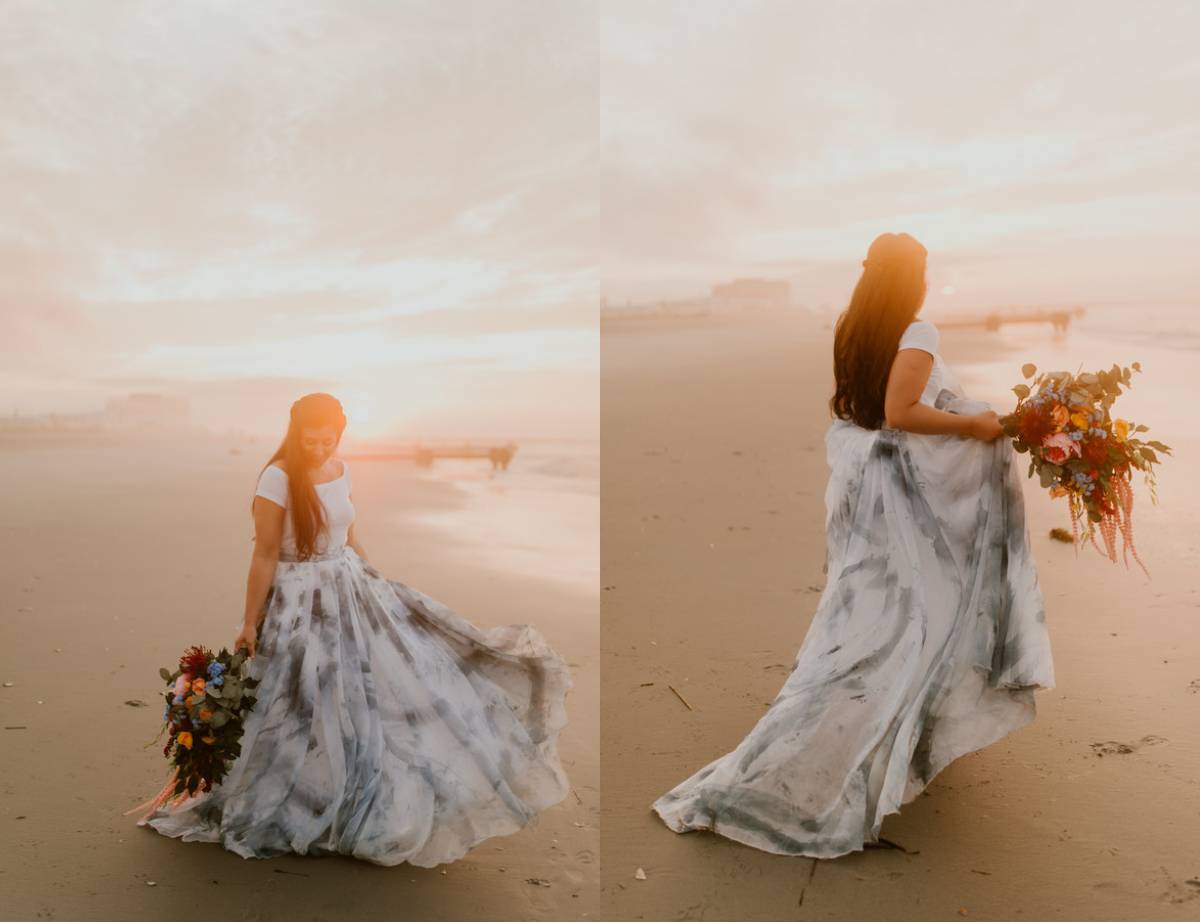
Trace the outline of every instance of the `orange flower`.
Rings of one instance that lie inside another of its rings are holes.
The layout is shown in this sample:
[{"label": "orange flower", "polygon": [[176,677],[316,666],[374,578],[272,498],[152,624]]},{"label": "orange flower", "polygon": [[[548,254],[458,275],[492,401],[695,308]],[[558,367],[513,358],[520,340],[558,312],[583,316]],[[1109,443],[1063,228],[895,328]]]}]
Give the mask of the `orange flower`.
[{"label": "orange flower", "polygon": [[203,693],[205,688],[205,680],[202,678],[197,678],[192,683],[192,689],[194,693],[198,695]]},{"label": "orange flower", "polygon": [[202,720],[207,720],[212,717],[214,712],[210,709],[206,708],[202,708],[199,712],[199,718]]},{"label": "orange flower", "polygon": [[1055,484],[1050,489],[1049,493],[1050,497],[1055,498],[1067,495],[1070,491],[1060,484]]},{"label": "orange flower", "polygon": [[210,735],[201,738],[204,743],[212,745],[211,744],[215,743],[216,739],[214,736]]},{"label": "orange flower", "polygon": [[183,731],[178,734],[176,738],[179,745],[189,749],[192,747],[193,742],[191,733],[187,731]]},{"label": "orange flower", "polygon": [[1113,423],[1113,431],[1116,438],[1120,441],[1124,442],[1128,437],[1130,425],[1129,422],[1123,419],[1116,419]]},{"label": "orange flower", "polygon": [[1066,407],[1059,405],[1054,406],[1051,416],[1056,426],[1059,430],[1066,425],[1070,418],[1070,414]]},{"label": "orange flower", "polygon": [[195,696],[189,695],[185,700],[185,705],[189,707],[193,706],[195,702]]}]

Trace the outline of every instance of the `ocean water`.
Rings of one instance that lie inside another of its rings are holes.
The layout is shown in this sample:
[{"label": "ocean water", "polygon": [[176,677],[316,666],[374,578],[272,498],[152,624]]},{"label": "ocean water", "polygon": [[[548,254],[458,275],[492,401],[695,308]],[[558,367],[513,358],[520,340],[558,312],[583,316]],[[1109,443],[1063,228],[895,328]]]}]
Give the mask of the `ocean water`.
[{"label": "ocean water", "polygon": [[418,476],[452,485],[466,500],[453,508],[432,510],[409,518],[452,534],[457,544],[465,544],[474,558],[495,569],[516,570],[593,596],[599,589],[599,443],[594,441],[522,441],[507,471],[492,472],[490,464],[481,460],[438,460],[428,469],[419,469]]},{"label": "ocean water", "polygon": [[[955,362],[952,341],[961,334],[949,329],[942,334],[946,360],[969,396],[989,402],[1001,414],[1011,411],[1017,402],[1011,386],[1022,383],[1021,364],[1032,361],[1041,370],[1093,371],[1139,362],[1143,372],[1134,372],[1128,389],[1120,395],[1110,411],[1116,417],[1147,425],[1149,430],[1138,437],[1158,440],[1172,447],[1172,455],[1161,455],[1156,475],[1157,504],[1152,503],[1143,473],[1134,473],[1134,520],[1138,546],[1152,571],[1172,560],[1179,565],[1200,553],[1200,494],[1193,472],[1200,463],[1200,403],[1194,397],[1196,376],[1200,367],[1200,305],[1091,308],[1083,318],[1075,318],[1066,332],[1056,336],[1048,325],[1015,325],[990,334],[970,333],[973,344],[995,344],[994,357],[972,362]],[[1026,497],[1058,518],[1054,523],[1069,528],[1065,499],[1052,500],[1032,479],[1026,483]]]},{"label": "ocean water", "polygon": [[[1040,370],[1095,371],[1140,362],[1142,373],[1134,372],[1128,389],[1119,397],[1112,410],[1113,415],[1150,426],[1150,437],[1166,442],[1200,439],[1200,405],[1192,397],[1200,355],[1200,305],[1107,306],[1089,309],[1084,316],[1073,319],[1066,333],[1055,334],[1048,324],[1003,326],[996,334],[971,333],[983,342],[995,341],[995,358],[966,364],[949,363],[969,395],[989,402],[1001,413],[1010,411],[1017,401],[1010,388],[1024,381],[1020,365],[1032,361]],[[956,333],[950,329],[942,335],[948,345]]]}]

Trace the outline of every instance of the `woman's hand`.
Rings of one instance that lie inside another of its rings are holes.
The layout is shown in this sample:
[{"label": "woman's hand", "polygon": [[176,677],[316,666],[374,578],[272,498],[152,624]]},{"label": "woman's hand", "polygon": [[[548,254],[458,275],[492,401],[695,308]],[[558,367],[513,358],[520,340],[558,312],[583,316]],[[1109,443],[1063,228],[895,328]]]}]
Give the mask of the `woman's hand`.
[{"label": "woman's hand", "polygon": [[253,658],[256,652],[257,642],[257,626],[253,624],[244,624],[234,643],[233,651],[236,655],[240,647],[247,647],[249,658]]},{"label": "woman's hand", "polygon": [[971,424],[969,435],[982,441],[991,441],[1004,433],[997,413],[991,410],[976,414],[971,417]]}]

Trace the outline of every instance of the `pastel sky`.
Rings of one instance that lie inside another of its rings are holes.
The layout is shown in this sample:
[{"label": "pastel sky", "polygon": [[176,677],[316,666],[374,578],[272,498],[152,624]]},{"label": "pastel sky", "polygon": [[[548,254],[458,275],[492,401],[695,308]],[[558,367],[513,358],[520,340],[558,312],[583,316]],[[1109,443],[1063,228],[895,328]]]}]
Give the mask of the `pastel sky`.
[{"label": "pastel sky", "polygon": [[0,39],[0,212],[1,411],[43,412],[97,409],[108,396],[143,389],[185,394],[205,423],[276,432],[296,396],[327,389],[342,397],[359,435],[598,437],[597,277],[589,256],[571,243],[571,228],[587,218],[591,203],[582,193],[598,138],[598,96],[587,34],[563,4],[276,2],[7,4]]},{"label": "pastel sky", "polygon": [[312,389],[340,394],[361,434],[597,437],[598,303],[703,295],[713,283],[748,274],[792,280],[798,302],[837,310],[848,296],[867,246],[880,231],[909,231],[928,246],[931,313],[1016,304],[1176,301],[1195,298],[1200,205],[1200,60],[1189,45],[1200,32],[1198,7],[1180,2],[761,2],[525,0],[274,0],[170,3],[9,2],[0,36],[0,413],[87,410],[131,389],[186,394],[204,422],[275,432],[290,400]]},{"label": "pastel sky", "polygon": [[606,4],[606,61],[602,86],[605,137],[603,182],[621,189],[622,214],[607,219],[596,248],[610,302],[705,294],[710,283],[743,274],[790,278],[798,301],[840,309],[848,298],[869,242],[882,231],[909,231],[929,248],[929,308],[946,311],[992,305],[1196,299],[1200,222],[1200,68],[1200,5],[1176,2],[745,2]]}]

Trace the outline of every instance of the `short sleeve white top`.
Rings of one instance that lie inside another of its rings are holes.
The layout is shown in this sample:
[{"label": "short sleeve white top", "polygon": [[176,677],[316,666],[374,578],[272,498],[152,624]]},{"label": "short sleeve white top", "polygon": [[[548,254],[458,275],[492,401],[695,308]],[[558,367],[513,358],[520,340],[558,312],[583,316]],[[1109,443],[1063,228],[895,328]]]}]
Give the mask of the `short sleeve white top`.
[{"label": "short sleeve white top", "polygon": [[940,390],[949,389],[961,394],[958,383],[943,361],[938,350],[940,339],[939,331],[932,322],[925,320],[913,320],[906,329],[898,345],[898,350],[909,349],[918,349],[931,353],[934,361],[928,380],[919,401],[933,407]]},{"label": "short sleeve white top", "polygon": [[[348,536],[348,531],[355,518],[355,510],[350,498],[351,483],[348,465],[342,460],[343,472],[340,477],[328,482],[313,484],[323,508],[326,528],[317,538],[315,553],[326,554],[345,546]],[[288,490],[288,474],[274,462],[265,468],[259,478],[255,495],[262,496],[288,510],[285,516],[280,549],[280,559],[295,558],[297,551]]]}]

